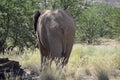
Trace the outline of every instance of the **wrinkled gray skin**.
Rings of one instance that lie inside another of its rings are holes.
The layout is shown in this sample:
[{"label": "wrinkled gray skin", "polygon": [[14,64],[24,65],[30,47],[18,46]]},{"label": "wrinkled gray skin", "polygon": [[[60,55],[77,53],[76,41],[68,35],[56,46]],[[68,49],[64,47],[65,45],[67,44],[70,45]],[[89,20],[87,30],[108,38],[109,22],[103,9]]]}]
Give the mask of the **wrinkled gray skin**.
[{"label": "wrinkled gray skin", "polygon": [[59,63],[61,58],[63,59],[61,63],[62,65],[63,66],[67,64],[69,59],[73,44],[74,40],[75,30],[75,25],[74,20],[71,15],[66,12],[66,11],[59,9],[51,11],[49,10],[45,10],[41,15],[39,11],[35,12],[35,14],[33,16],[34,26],[40,49],[41,55],[41,67],[42,69],[42,64],[46,63],[46,58],[50,60],[51,60],[50,63],[51,65],[52,60],[56,58],[57,58],[56,63],[57,65],[58,61]]}]

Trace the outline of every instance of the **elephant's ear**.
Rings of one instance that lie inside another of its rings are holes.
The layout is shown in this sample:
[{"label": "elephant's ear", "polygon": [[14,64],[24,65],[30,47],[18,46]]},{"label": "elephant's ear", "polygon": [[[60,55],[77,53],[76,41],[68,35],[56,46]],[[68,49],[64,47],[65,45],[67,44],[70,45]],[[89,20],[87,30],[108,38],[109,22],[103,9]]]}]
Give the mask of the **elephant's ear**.
[{"label": "elephant's ear", "polygon": [[41,15],[39,11],[35,11],[34,15],[33,13],[33,18],[34,28],[35,32],[36,32],[38,20],[39,16]]}]

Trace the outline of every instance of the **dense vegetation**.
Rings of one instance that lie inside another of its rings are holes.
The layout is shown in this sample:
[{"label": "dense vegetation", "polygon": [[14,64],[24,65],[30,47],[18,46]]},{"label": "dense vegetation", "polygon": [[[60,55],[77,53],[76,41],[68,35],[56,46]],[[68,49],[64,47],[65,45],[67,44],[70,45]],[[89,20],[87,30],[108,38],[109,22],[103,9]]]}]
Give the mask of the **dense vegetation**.
[{"label": "dense vegetation", "polygon": [[24,48],[33,48],[37,47],[34,34],[34,30],[32,22],[32,14],[33,14],[35,10],[37,10],[41,11],[45,9],[52,9],[61,8],[68,11],[70,13],[71,13],[75,20],[76,24],[76,31],[75,42],[84,42],[90,44],[95,43],[100,38],[115,38],[120,39],[120,14],[120,8],[113,7],[106,4],[96,4],[85,2],[82,0],[0,0],[0,52],[7,50],[11,50],[16,47],[20,48],[19,49],[19,50],[24,51]]}]

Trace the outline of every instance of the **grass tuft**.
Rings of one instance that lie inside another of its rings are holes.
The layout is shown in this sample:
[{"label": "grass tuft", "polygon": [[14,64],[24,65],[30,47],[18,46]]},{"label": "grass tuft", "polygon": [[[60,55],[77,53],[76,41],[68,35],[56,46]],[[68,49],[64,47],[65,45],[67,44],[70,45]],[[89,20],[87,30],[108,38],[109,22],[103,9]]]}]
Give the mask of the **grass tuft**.
[{"label": "grass tuft", "polygon": [[107,72],[107,71],[102,68],[97,68],[96,71],[96,76],[98,80],[109,80],[109,76]]}]

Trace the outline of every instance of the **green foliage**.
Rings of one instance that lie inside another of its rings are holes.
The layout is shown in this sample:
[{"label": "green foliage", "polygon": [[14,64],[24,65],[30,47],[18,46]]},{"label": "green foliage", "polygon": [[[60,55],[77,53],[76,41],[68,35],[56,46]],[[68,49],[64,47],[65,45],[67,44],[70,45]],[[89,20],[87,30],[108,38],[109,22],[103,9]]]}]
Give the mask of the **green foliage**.
[{"label": "green foliage", "polygon": [[80,15],[79,19],[78,20],[80,21],[77,21],[77,26],[76,39],[79,43],[80,41],[85,42],[90,44],[96,42],[97,39],[101,37],[109,38],[113,38],[115,36],[119,37],[118,36],[120,27],[119,24],[120,19],[120,15],[118,15],[120,12],[120,8],[114,8],[106,4],[94,4],[92,5],[86,9],[84,9]]},{"label": "green foliage", "polygon": [[[19,0],[2,0],[0,4],[0,36],[3,36],[1,37],[0,38],[0,48],[4,47],[5,49],[4,45],[6,45],[6,48],[13,48],[17,46],[22,49],[24,48],[22,47],[26,47],[28,48],[34,46],[35,46],[35,41],[33,32],[33,28],[31,22],[32,24],[32,16],[34,8],[36,7],[36,2],[33,1],[35,0],[28,1],[30,0],[24,0],[26,1],[22,0],[23,1]],[[33,6],[34,4],[35,6]]]},{"label": "green foliage", "polygon": [[108,19],[109,23],[111,26],[111,30],[112,36],[113,38],[118,37],[120,37],[120,33],[119,35],[120,31],[120,14],[119,16],[120,12],[120,8],[111,8],[110,12],[109,10],[109,15]]}]

